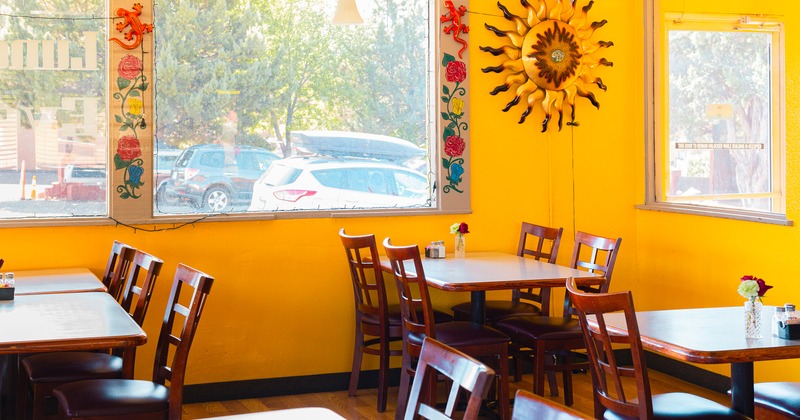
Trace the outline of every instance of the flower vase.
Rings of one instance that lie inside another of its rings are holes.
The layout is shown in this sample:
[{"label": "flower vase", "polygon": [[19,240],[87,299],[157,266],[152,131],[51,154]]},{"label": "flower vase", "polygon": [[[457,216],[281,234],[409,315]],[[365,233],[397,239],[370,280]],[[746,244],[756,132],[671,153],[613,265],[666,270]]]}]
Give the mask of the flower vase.
[{"label": "flower vase", "polygon": [[763,325],[762,320],[762,301],[758,298],[752,298],[744,302],[745,336],[747,338],[762,338],[762,329]]},{"label": "flower vase", "polygon": [[455,258],[465,258],[465,236],[459,233],[455,235]]}]

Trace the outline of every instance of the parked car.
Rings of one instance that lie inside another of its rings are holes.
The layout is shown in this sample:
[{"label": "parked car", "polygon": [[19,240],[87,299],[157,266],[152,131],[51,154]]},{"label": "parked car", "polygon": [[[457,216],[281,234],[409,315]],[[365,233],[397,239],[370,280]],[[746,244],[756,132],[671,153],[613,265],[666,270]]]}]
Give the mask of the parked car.
[{"label": "parked car", "polygon": [[425,206],[429,201],[430,197],[427,178],[418,172],[402,166],[370,159],[337,158],[331,157],[292,157],[273,162],[269,169],[257,180],[253,187],[253,196],[249,211],[277,211],[300,210],[368,208],[404,208]]},{"label": "parked car", "polygon": [[159,147],[156,151],[154,157],[154,179],[153,183],[157,199],[162,200],[166,204],[173,204],[177,202],[177,198],[173,196],[167,196],[164,192],[164,187],[165,183],[170,177],[175,163],[182,153],[181,149],[167,148]]},{"label": "parked car", "polygon": [[378,134],[355,132],[319,130],[299,130],[291,132],[292,140],[292,145],[294,149],[293,155],[322,155],[340,157],[359,157],[376,159],[398,164],[406,164],[409,160],[422,159],[427,156],[427,151],[407,140]]},{"label": "parked car", "polygon": [[235,202],[241,202],[244,206],[249,205],[253,189],[253,184],[279,156],[268,150],[250,146],[227,146],[212,144],[192,146],[184,150],[175,163],[169,179],[163,183],[162,197],[166,200],[178,200],[188,202],[207,212],[219,212],[230,211]]}]

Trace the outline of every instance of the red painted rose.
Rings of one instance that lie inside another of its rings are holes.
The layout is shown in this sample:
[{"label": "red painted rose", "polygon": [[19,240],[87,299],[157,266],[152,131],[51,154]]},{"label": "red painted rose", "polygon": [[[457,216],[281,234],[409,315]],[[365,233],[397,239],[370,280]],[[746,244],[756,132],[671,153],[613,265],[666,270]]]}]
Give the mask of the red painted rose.
[{"label": "red painted rose", "polygon": [[449,82],[463,82],[466,77],[466,66],[464,62],[455,61],[451,61],[447,64],[446,71],[446,80]]},{"label": "red painted rose", "polygon": [[461,137],[454,135],[447,137],[444,148],[445,154],[455,157],[461,156],[464,151],[465,147],[465,142]]},{"label": "red painted rose", "polygon": [[117,153],[124,160],[131,160],[141,156],[141,149],[139,140],[136,137],[128,135],[120,138],[118,142]]},{"label": "red painted rose", "polygon": [[129,54],[123,57],[118,66],[118,72],[119,76],[125,79],[129,80],[133,80],[142,73],[143,66],[142,61],[138,58]]}]

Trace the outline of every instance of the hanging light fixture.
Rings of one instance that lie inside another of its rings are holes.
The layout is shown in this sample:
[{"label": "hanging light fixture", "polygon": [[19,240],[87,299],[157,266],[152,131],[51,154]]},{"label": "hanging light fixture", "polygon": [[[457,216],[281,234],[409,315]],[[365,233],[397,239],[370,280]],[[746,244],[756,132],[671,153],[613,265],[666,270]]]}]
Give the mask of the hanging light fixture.
[{"label": "hanging light fixture", "polygon": [[355,0],[338,0],[337,8],[334,16],[332,20],[333,24],[362,24],[363,20],[359,13]]}]

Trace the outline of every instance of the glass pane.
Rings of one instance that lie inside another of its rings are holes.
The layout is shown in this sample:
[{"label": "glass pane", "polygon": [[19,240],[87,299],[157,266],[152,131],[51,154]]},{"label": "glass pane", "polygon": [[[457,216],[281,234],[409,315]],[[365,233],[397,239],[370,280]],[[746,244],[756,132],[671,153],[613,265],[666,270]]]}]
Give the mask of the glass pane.
[{"label": "glass pane", "polygon": [[429,93],[428,3],[415,0],[383,2],[357,2],[364,24],[340,25],[331,23],[337,2],[252,0],[185,0],[155,4],[156,79],[156,155],[166,152],[181,155],[171,163],[157,158],[155,172],[160,175],[153,214],[190,214],[194,213],[296,211],[326,209],[431,207],[432,188],[428,173],[430,128]]},{"label": "glass pane", "polygon": [[674,30],[669,32],[669,136],[668,153],[669,172],[665,177],[665,191],[668,201],[714,206],[740,208],[767,212],[772,210],[772,115],[772,33],[735,31],[734,32]]},{"label": "glass pane", "polygon": [[58,0],[36,1],[0,0],[0,137],[0,218],[30,218],[107,216],[106,193],[107,132],[106,121],[106,18],[105,2],[96,0],[74,1]]}]

